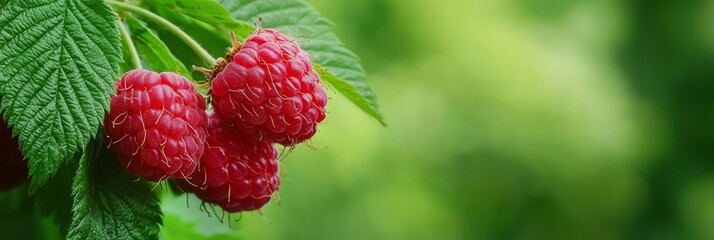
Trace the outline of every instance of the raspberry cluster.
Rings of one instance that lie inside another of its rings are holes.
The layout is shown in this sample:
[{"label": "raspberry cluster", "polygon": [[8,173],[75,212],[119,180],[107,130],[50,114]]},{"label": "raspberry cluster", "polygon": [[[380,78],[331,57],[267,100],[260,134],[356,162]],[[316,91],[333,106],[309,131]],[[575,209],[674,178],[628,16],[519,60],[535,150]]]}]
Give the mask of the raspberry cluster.
[{"label": "raspberry cluster", "polygon": [[0,191],[3,191],[11,189],[27,181],[28,177],[27,163],[24,160],[17,141],[12,135],[12,131],[8,128],[4,122],[0,121],[0,153],[2,153],[2,157],[0,159]]},{"label": "raspberry cluster", "polygon": [[267,204],[280,187],[278,153],[274,143],[291,146],[310,139],[317,132],[317,124],[325,119],[327,98],[318,75],[313,68],[308,55],[293,41],[278,31],[270,29],[259,29],[242,43],[234,43],[224,61],[218,61],[212,70],[206,70],[206,76],[211,82],[210,88],[213,109],[206,113],[206,102],[187,79],[174,73],[159,73],[143,70],[128,71],[116,85],[118,93],[112,97],[110,110],[104,121],[107,144],[116,154],[127,171],[152,181],[160,181],[168,178],[181,180],[181,185],[204,201],[218,205],[226,211],[233,212],[257,210]]}]

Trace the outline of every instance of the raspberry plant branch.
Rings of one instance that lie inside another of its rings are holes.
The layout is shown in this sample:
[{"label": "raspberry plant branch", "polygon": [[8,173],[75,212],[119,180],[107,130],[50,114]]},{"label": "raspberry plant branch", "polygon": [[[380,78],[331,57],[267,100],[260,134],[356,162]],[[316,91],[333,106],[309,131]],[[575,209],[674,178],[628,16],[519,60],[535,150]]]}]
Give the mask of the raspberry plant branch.
[{"label": "raspberry plant branch", "polygon": [[142,69],[142,66],[141,61],[139,57],[138,52],[126,28],[126,27],[123,22],[119,20],[120,21],[117,21],[121,35],[121,40],[123,44],[123,45],[127,46],[129,51],[128,52],[130,55],[130,59],[127,60],[131,67],[135,69]]},{"label": "raspberry plant branch", "polygon": [[107,1],[112,7],[119,10],[123,10],[129,12],[139,15],[164,27],[168,31],[172,33],[180,39],[190,47],[194,51],[195,51],[202,60],[207,66],[212,66],[215,62],[215,58],[206,50],[195,40],[180,28],[164,18],[154,13],[140,7],[133,5],[113,0],[109,0],[111,1]]}]

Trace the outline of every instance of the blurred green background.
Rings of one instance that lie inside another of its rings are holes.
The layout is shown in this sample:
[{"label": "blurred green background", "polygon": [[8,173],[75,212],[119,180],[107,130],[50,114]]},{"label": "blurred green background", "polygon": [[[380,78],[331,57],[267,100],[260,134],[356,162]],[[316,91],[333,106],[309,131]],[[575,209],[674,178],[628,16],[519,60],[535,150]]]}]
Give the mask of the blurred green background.
[{"label": "blurred green background", "polygon": [[[235,214],[229,219],[219,213],[201,211],[199,200],[162,192],[164,218],[163,239],[533,239],[714,239],[714,0],[632,0],[626,1],[604,0],[307,0],[336,24],[335,32],[362,60],[390,127],[384,128],[330,88],[329,116],[310,145],[299,146],[282,161],[283,183],[278,196],[260,213]],[[7,217],[0,225],[0,236],[21,236],[45,239],[60,238],[61,226],[56,226],[50,217],[43,217],[43,205],[29,212],[7,212],[15,208],[29,209],[33,203],[13,196],[24,193],[25,189],[17,189],[14,195],[0,195],[0,215]],[[54,204],[71,206],[55,196],[66,196],[70,186],[52,186],[38,199],[57,199]],[[31,235],[22,235],[29,224],[42,226]]]},{"label": "blurred green background", "polygon": [[[336,24],[335,32],[362,60],[390,127],[384,128],[330,88],[329,116],[312,142],[294,149],[282,162],[283,183],[278,197],[259,213],[236,214],[230,218],[201,210],[198,199],[164,194],[162,239],[538,239],[714,239],[714,0],[668,1],[646,0],[361,0],[355,1],[307,0]],[[39,205],[32,214],[12,213],[0,227],[5,236],[20,236],[19,229],[42,211]],[[47,229],[26,238],[60,238],[52,219],[44,217],[38,222]],[[3,195],[8,208],[34,204]]]},{"label": "blurred green background", "polygon": [[[714,1],[514,0],[371,0],[349,1],[312,0],[308,1],[336,24],[335,31],[362,59],[390,127],[384,128],[331,89],[330,115],[313,142],[315,149],[301,145],[283,161],[284,181],[277,201],[271,202],[262,213],[245,213],[229,235],[252,239],[714,239],[714,21]],[[187,208],[185,196],[166,201],[167,226],[163,235],[170,239],[189,236],[178,230],[195,227],[205,235],[222,231],[214,219],[196,221],[196,203]]]}]

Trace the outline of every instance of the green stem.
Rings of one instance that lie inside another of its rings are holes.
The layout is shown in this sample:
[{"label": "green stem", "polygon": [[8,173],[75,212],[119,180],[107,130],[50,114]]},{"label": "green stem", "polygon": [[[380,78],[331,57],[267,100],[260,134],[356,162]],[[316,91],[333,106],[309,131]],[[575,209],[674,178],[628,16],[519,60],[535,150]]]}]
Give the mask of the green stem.
[{"label": "green stem", "polygon": [[131,58],[127,60],[130,65],[135,69],[142,69],[142,66],[141,61],[139,57],[138,52],[125,26],[122,21],[118,20],[118,23],[121,35],[121,40],[123,44],[129,48],[128,50],[130,57]]},{"label": "green stem", "polygon": [[107,1],[112,7],[139,15],[156,23],[160,25],[170,32],[174,34],[191,48],[207,65],[207,66],[211,66],[215,64],[215,60],[211,54],[207,51],[196,41],[177,26],[172,23],[164,18],[145,9],[129,4],[121,2],[114,0]]}]

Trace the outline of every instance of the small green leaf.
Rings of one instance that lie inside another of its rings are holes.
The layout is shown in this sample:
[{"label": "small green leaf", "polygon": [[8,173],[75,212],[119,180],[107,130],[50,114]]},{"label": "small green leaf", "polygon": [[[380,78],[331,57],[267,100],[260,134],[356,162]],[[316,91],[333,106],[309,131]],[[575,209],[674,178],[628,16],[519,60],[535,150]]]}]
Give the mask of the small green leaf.
[{"label": "small green leaf", "polygon": [[209,24],[224,26],[228,28],[236,27],[242,25],[248,25],[235,19],[234,19],[228,11],[219,3],[214,0],[145,0],[141,3],[152,6],[162,6],[173,10]]},{"label": "small green leaf", "polygon": [[[233,18],[226,8],[215,0],[147,0],[140,2],[142,6],[163,17],[182,28],[200,42],[207,39],[210,42],[218,40],[229,43],[228,33],[233,32],[239,37],[246,36],[254,31],[254,26],[246,22]],[[208,36],[201,34],[193,34],[197,30],[204,33],[209,33]],[[220,46],[222,50],[228,46]],[[218,35],[217,37],[209,38],[213,35]],[[208,45],[207,47],[214,47],[214,45]]]},{"label": "small green leaf", "polygon": [[[220,56],[225,54],[226,49],[230,42],[228,33],[220,30],[215,26],[195,19],[160,5],[149,5],[142,1],[142,6],[168,20],[182,29],[202,45],[210,53],[214,56]],[[147,21],[148,26],[155,31],[165,45],[170,49],[190,49],[189,46],[173,34],[151,21]],[[186,67],[197,66],[207,67],[200,57],[193,51],[174,51],[173,53]],[[193,79],[204,79],[203,74],[197,71],[191,71]]]},{"label": "small green leaf", "polygon": [[301,47],[311,54],[311,59],[324,68],[319,74],[338,91],[371,116],[378,120],[381,124],[386,125],[385,121],[380,112],[376,97],[370,87],[365,81],[366,75],[358,57],[344,46],[342,42],[331,32],[332,24],[318,13],[313,7],[301,0],[286,1],[282,0],[217,0],[227,8],[234,18],[256,23],[262,18],[262,26],[268,28],[276,28],[292,36],[296,36],[306,40]]},{"label": "small green leaf", "polygon": [[0,77],[0,108],[19,139],[24,155],[29,160],[29,173],[32,177],[30,191],[34,191],[56,172],[61,165],[87,144],[98,128],[108,106],[110,94],[114,91],[114,82],[118,74],[122,56],[119,32],[116,23],[117,16],[103,0],[7,0],[0,3]]},{"label": "small green leaf", "polygon": [[94,155],[91,146],[81,160],[72,187],[72,193],[74,198],[73,215],[67,239],[158,239],[161,221],[161,212],[157,197],[151,190],[147,182],[143,181],[136,181],[136,177],[127,174],[113,157],[105,151],[103,147],[97,145],[97,149],[102,150],[100,154]]},{"label": "small green leaf", "polygon": [[146,24],[135,18],[129,15],[126,19],[128,25],[131,33],[131,37],[141,57],[152,70],[160,72],[163,71],[177,72],[182,75],[186,76],[190,76],[190,72],[186,68],[171,52],[167,46],[148,28]]}]

